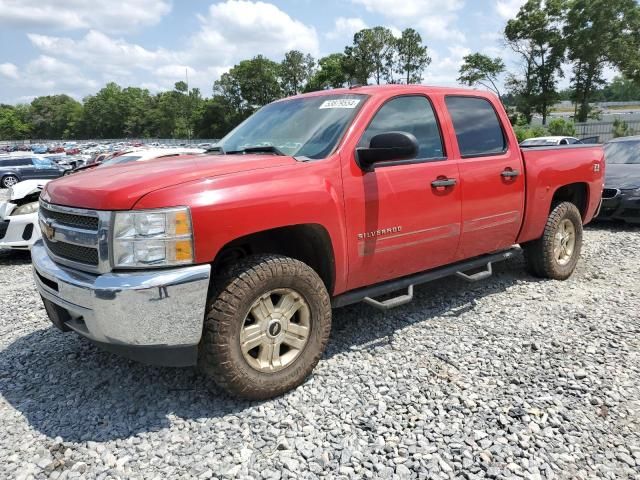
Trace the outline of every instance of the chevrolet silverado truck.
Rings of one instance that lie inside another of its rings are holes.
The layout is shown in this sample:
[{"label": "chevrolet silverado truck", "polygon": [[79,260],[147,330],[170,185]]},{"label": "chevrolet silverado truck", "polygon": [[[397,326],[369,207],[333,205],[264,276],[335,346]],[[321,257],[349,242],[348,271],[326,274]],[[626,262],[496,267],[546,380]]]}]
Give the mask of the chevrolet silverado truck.
[{"label": "chevrolet silverado truck", "polygon": [[529,269],[536,276],[562,280],[571,276],[581,253],[583,225],[591,221],[600,205],[604,170],[602,146],[584,145],[520,149],[502,105],[493,94],[471,90],[394,85],[321,91],[280,100],[265,106],[233,130],[208,154],[110,166],[48,182],[41,195],[39,213],[43,239],[32,247],[34,278],[51,321],[63,331],[74,331],[105,348],[147,363],[175,366],[195,365],[228,391],[244,398],[263,399],[282,394],[303,382],[321,358],[329,337],[333,308],[363,301],[383,311],[411,301],[414,285],[456,275],[473,282],[490,276],[492,264],[523,252]]}]

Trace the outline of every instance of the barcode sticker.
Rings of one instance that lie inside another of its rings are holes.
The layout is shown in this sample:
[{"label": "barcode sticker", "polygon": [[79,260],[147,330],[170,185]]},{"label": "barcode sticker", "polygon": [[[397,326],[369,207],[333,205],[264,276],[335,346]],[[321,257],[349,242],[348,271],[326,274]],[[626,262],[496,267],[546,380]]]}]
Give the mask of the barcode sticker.
[{"label": "barcode sticker", "polygon": [[320,105],[319,109],[354,109],[360,103],[360,99],[334,99],[332,100],[326,100]]}]

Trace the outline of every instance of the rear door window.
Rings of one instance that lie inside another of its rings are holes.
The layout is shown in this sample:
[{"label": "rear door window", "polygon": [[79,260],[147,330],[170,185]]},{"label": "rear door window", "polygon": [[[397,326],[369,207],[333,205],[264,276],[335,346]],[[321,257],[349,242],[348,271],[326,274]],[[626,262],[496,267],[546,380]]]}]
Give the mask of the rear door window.
[{"label": "rear door window", "polygon": [[26,166],[31,165],[31,160],[28,158],[12,158],[10,159],[1,160],[0,162],[0,166],[1,165],[5,167],[13,167]]},{"label": "rear door window", "polygon": [[462,158],[470,157],[494,155],[502,153],[506,150],[506,141],[500,121],[491,103],[486,99],[477,97],[447,96],[445,101],[452,120]]}]

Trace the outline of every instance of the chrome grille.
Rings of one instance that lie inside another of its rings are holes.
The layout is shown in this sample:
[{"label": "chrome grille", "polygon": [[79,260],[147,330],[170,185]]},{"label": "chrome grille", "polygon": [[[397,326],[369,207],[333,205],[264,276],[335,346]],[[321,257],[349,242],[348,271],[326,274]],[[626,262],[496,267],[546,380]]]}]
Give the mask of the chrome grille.
[{"label": "chrome grille", "polygon": [[105,273],[110,271],[109,251],[108,246],[109,230],[111,222],[111,212],[75,208],[56,205],[40,200],[39,218],[44,244],[50,256],[56,263],[95,273]]},{"label": "chrome grille", "polygon": [[74,227],[95,231],[98,230],[99,219],[96,217],[64,213],[47,209],[43,209],[43,217],[48,219],[55,220],[58,224]]},{"label": "chrome grille", "polygon": [[43,238],[47,248],[55,255],[62,258],[81,263],[97,267],[99,262],[98,255],[98,250],[94,248],[80,246],[69,243],[59,242],[54,242],[50,241],[46,238]]}]

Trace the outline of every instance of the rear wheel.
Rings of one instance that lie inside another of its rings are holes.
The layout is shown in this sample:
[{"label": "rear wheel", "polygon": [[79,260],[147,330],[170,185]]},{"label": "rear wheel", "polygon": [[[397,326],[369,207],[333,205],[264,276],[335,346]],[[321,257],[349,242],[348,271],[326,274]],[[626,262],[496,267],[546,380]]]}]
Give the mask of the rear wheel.
[{"label": "rear wheel", "polygon": [[19,181],[18,177],[14,175],[7,175],[2,178],[1,183],[4,188],[9,188],[18,183]]},{"label": "rear wheel", "polygon": [[543,235],[540,239],[528,243],[523,246],[528,269],[535,276],[560,280],[564,280],[571,276],[577,264],[581,251],[583,231],[582,220],[580,213],[574,203],[564,202],[557,205],[552,211],[548,218]]},{"label": "rear wheel", "polygon": [[199,350],[199,368],[232,394],[249,399],[264,399],[279,395],[299,385],[311,372],[321,357],[327,342],[331,325],[331,307],[328,293],[322,281],[313,269],[300,261],[283,256],[264,255],[249,257],[231,268],[219,278],[216,291],[210,300]]}]

